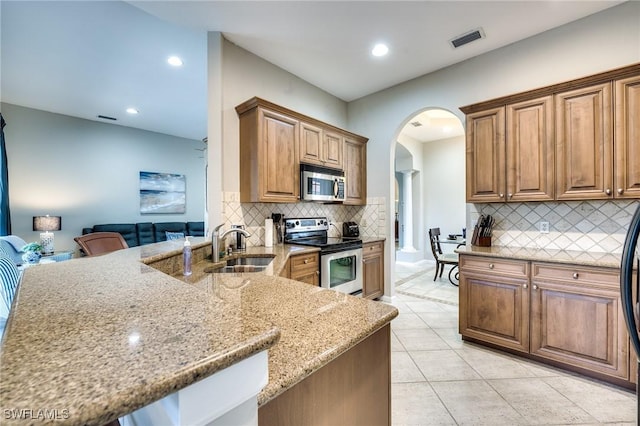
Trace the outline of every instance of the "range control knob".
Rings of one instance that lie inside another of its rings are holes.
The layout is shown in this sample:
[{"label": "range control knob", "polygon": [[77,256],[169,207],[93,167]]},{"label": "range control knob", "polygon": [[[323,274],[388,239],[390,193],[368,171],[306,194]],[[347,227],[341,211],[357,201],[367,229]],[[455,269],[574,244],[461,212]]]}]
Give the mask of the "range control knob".
[{"label": "range control knob", "polygon": [[286,222],[286,227],[289,228],[294,228],[295,226],[296,225],[292,222]]},{"label": "range control knob", "polygon": [[295,224],[295,226],[300,226],[300,222],[298,221],[296,221]]}]

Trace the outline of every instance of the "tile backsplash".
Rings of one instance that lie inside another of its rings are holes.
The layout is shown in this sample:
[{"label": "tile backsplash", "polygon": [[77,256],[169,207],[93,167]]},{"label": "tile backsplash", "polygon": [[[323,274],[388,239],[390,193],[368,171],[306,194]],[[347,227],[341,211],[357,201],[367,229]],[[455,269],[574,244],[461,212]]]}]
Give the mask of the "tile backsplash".
[{"label": "tile backsplash", "polygon": [[[470,204],[470,224],[475,224],[480,214],[491,214],[496,220],[492,241],[492,245],[503,246],[570,250],[593,252],[622,253],[623,246],[628,226],[637,207],[638,201],[593,201],[580,201],[529,203]],[[545,234],[539,232],[539,222],[549,222],[549,233]]]},{"label": "tile backsplash", "polygon": [[[371,237],[384,236],[387,217],[386,210],[386,199],[382,197],[368,197],[366,206],[350,206],[338,204],[326,204],[311,202],[303,202],[286,204],[274,203],[240,203],[240,192],[223,192],[223,219],[225,224],[224,229],[228,228],[232,225],[244,225],[253,236],[246,242],[250,246],[259,246],[264,245],[264,223],[266,218],[271,218],[271,213],[280,213],[289,218],[296,217],[328,217],[335,226],[330,226],[329,236],[339,236],[342,232],[342,223],[346,221],[354,221],[360,225],[360,232],[362,237]],[[274,230],[274,239],[276,238]]]}]

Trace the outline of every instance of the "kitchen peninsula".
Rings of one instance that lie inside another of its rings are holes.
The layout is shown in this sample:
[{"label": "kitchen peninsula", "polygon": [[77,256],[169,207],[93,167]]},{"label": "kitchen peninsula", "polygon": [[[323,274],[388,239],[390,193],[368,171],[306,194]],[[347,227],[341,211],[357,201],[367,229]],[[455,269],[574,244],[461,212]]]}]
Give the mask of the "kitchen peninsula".
[{"label": "kitchen peninsula", "polygon": [[[28,423],[26,416],[39,414],[57,416],[36,419],[67,424],[102,425],[208,379],[268,350],[268,383],[257,395],[259,424],[273,424],[278,418],[278,401],[297,396],[296,388],[314,389],[314,377],[328,369],[350,362],[350,375],[361,364],[371,369],[366,377],[351,375],[367,386],[376,385],[386,402],[372,411],[388,415],[376,421],[381,424],[390,423],[389,323],[398,313],[394,307],[346,295],[278,277],[288,255],[314,249],[289,246],[251,248],[255,255],[276,256],[266,273],[212,274],[203,272],[211,263],[203,259],[210,253],[210,242],[202,238],[193,238],[194,270],[192,277],[185,277],[175,268],[181,261],[182,241],[170,241],[122,250],[106,255],[28,268],[17,292],[0,351],[0,404],[6,424]],[[208,399],[202,396],[208,409],[217,410],[215,397]],[[373,343],[380,345],[364,354],[357,350]],[[358,363],[351,359],[353,352],[363,356]],[[353,405],[368,405],[373,403],[356,399]],[[377,365],[364,358],[379,360]],[[236,385],[225,391],[234,392]]]}]

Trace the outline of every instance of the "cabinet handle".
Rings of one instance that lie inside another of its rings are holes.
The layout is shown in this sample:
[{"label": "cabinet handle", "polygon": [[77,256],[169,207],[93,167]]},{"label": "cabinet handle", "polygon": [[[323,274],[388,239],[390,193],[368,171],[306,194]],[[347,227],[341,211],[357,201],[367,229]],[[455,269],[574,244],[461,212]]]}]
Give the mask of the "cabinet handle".
[{"label": "cabinet handle", "polygon": [[309,259],[304,259],[304,263],[307,264],[309,263]]},{"label": "cabinet handle", "polygon": [[513,198],[513,194],[511,193],[509,193],[508,196],[508,198],[511,198],[509,199]]},{"label": "cabinet handle", "polygon": [[315,271],[316,275],[319,275],[321,273],[319,271]]},{"label": "cabinet handle", "polygon": [[490,263],[489,265],[489,269],[494,269],[494,264]]},{"label": "cabinet handle", "polygon": [[499,198],[504,198],[504,194],[503,193],[499,193]]},{"label": "cabinet handle", "polygon": [[538,290],[538,286],[534,284],[533,287],[534,290]]},{"label": "cabinet handle", "polygon": [[528,284],[524,283],[526,284],[523,284],[523,288],[526,289],[528,288]]},{"label": "cabinet handle", "polygon": [[579,275],[576,271],[573,275],[573,279],[578,279],[579,277]]},{"label": "cabinet handle", "polygon": [[611,190],[612,189],[609,188],[605,189],[606,196],[607,195],[611,195]]},{"label": "cabinet handle", "polygon": [[624,191],[623,188],[618,188],[617,191],[618,194],[621,195],[622,195]]}]

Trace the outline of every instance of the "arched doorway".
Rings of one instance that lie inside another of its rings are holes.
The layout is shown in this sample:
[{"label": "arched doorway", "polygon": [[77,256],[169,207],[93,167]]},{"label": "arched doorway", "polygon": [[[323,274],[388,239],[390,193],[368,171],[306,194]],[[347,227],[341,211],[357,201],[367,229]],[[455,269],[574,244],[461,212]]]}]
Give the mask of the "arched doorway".
[{"label": "arched doorway", "polygon": [[396,262],[423,263],[427,269],[434,264],[427,238],[428,228],[439,227],[444,235],[461,233],[466,221],[465,184],[465,141],[463,124],[457,116],[442,108],[428,107],[410,116],[404,123],[395,140],[395,164],[392,187],[397,187],[396,193],[395,212],[398,218],[399,237],[396,254]]}]

